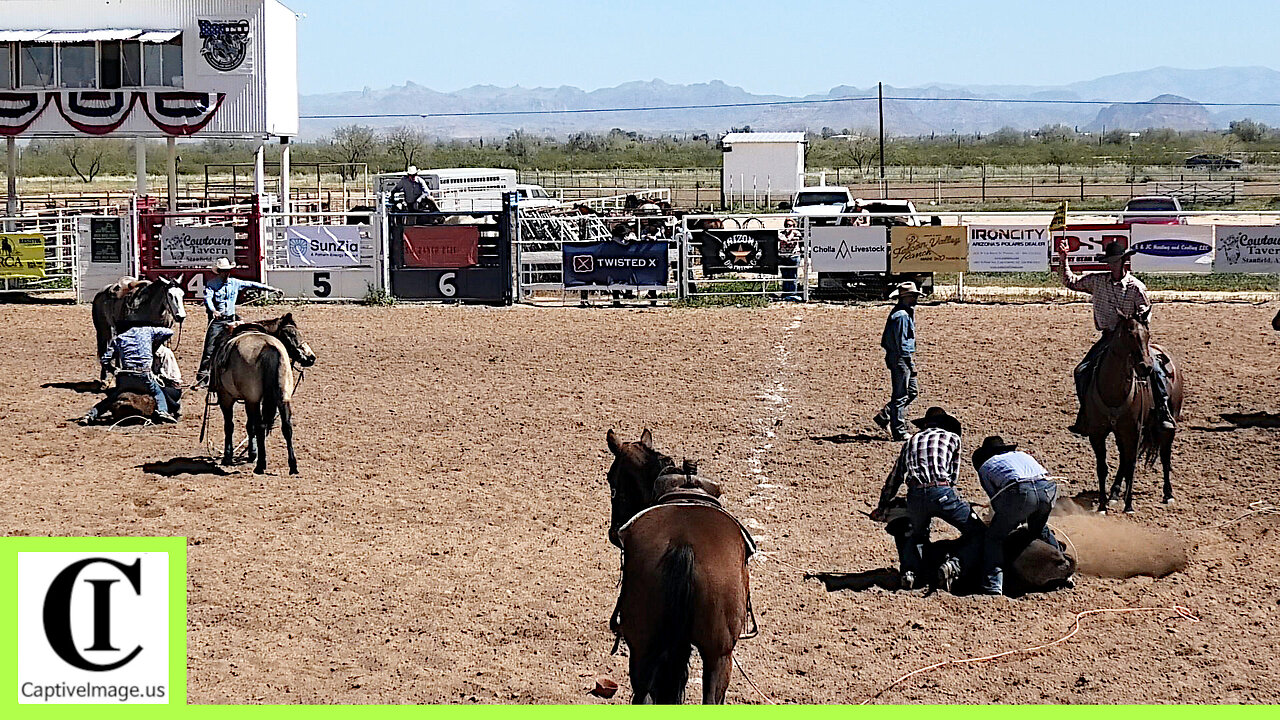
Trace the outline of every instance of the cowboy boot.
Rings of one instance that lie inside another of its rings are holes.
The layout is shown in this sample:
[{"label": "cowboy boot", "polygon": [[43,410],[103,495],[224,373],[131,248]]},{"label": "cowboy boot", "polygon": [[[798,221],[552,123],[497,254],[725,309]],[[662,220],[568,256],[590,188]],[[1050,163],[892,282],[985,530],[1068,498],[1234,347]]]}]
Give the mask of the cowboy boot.
[{"label": "cowboy boot", "polygon": [[1176,432],[1176,425],[1170,408],[1167,400],[1156,404],[1155,410],[1158,429],[1164,432],[1171,433]]},{"label": "cowboy boot", "polygon": [[1067,428],[1072,433],[1082,436],[1087,437],[1089,434],[1085,426],[1084,410],[1083,403],[1078,410],[1076,418],[1073,424]]}]

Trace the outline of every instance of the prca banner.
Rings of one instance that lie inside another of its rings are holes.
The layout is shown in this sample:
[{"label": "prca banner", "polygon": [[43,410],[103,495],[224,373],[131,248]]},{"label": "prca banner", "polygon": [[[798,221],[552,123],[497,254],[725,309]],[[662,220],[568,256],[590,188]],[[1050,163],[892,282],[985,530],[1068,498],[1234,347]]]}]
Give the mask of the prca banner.
[{"label": "prca banner", "polygon": [[17,234],[0,234],[0,277],[32,277],[41,278],[45,277],[45,235],[38,233],[21,233]]}]

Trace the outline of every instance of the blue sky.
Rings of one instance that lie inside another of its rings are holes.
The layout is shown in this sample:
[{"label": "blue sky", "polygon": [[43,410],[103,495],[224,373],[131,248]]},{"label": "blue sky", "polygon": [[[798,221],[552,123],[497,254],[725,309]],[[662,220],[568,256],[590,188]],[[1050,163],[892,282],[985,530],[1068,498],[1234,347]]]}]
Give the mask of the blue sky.
[{"label": "blue sky", "polygon": [[1141,2],[1078,0],[1069,3],[917,0],[910,2],[739,0],[732,2],[637,0],[632,2],[549,0],[500,1],[492,0],[283,0],[306,18],[299,22],[300,89],[303,94],[388,86],[410,81],[444,92],[479,84],[537,86],[573,85],[590,90],[632,80],[660,79],[677,84],[718,79],[754,92],[793,95],[824,92],[839,84],[867,87],[878,81],[902,87],[934,82],[969,84],[1058,84],[1163,65],[1185,68],[1278,64],[1275,39],[1280,3],[1254,0]]}]

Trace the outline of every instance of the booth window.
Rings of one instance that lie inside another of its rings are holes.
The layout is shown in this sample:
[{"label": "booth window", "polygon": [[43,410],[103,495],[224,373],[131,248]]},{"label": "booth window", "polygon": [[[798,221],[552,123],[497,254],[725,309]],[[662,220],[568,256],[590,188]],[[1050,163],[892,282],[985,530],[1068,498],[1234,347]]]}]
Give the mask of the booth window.
[{"label": "booth window", "polygon": [[54,46],[50,44],[35,44],[21,43],[18,48],[19,59],[18,64],[19,77],[17,85],[21,88],[50,88],[55,86],[54,65]]},{"label": "booth window", "polygon": [[60,86],[66,88],[98,88],[97,67],[97,43],[88,43],[68,43],[59,45]]},{"label": "booth window", "polygon": [[148,43],[143,46],[143,61],[145,85],[153,87],[183,87],[183,61],[181,36],[164,43]]},{"label": "booth window", "polygon": [[108,89],[139,87],[143,85],[142,60],[141,44],[135,41],[110,41],[101,43],[101,88]]},{"label": "booth window", "polygon": [[14,88],[14,79],[12,53],[13,49],[11,44],[6,42],[0,42],[0,89],[10,89]]}]

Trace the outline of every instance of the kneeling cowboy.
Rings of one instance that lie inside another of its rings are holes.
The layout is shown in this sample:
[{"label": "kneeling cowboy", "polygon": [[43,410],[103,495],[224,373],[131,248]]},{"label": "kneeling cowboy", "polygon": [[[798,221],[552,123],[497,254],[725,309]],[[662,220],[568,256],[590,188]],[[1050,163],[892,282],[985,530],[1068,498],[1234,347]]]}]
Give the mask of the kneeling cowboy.
[{"label": "kneeling cowboy", "polygon": [[156,404],[155,420],[160,423],[175,423],[176,419],[172,415],[162,386],[153,373],[155,348],[173,336],[174,332],[168,328],[139,326],[121,333],[114,338],[100,360],[109,373],[114,370],[114,361],[118,360],[120,368],[115,375],[117,390],[151,394]]},{"label": "kneeling cowboy", "polygon": [[[1110,271],[1077,275],[1069,269],[1066,247],[1059,246],[1060,276],[1066,288],[1091,294],[1095,327],[1102,333],[1101,338],[1093,345],[1074,371],[1074,379],[1080,405],[1076,421],[1069,429],[1076,434],[1087,435],[1083,423],[1086,394],[1098,363],[1110,343],[1111,335],[1119,324],[1123,316],[1132,317],[1152,308],[1145,285],[1128,271],[1128,260],[1136,251],[1124,249],[1119,242],[1112,241],[1105,246],[1102,258],[1110,267]],[[1160,359],[1155,357],[1149,377],[1157,423],[1162,431],[1174,432],[1175,426],[1169,404],[1166,371]]]},{"label": "kneeling cowboy", "polygon": [[1037,537],[1061,552],[1061,547],[1047,524],[1058,495],[1056,484],[1047,478],[1047,471],[1029,454],[1016,450],[1017,444],[1006,443],[1001,436],[988,436],[973,454],[972,461],[982,487],[991,499],[990,505],[994,516],[986,530],[983,552],[983,569],[985,578],[981,590],[982,594],[999,595],[1003,593],[1004,542],[1020,524],[1026,523],[1032,537]]},{"label": "kneeling cowboy", "polygon": [[964,540],[961,558],[948,558],[938,570],[938,585],[949,591],[953,582],[959,577],[962,565],[976,561],[977,544],[985,528],[955,486],[959,472],[962,428],[960,422],[940,407],[930,407],[923,418],[912,421],[921,430],[907,439],[892,471],[886,480],[877,508],[871,513],[871,518],[878,521],[884,518],[889,504],[905,481],[908,487],[906,500],[911,529],[908,535],[897,540],[903,590],[916,588],[923,559],[923,547],[929,540],[931,519],[937,516],[960,531]]},{"label": "kneeling cowboy", "polygon": [[229,330],[230,324],[239,320],[235,310],[240,290],[253,289],[269,292],[281,292],[275,288],[266,284],[230,276],[234,266],[226,257],[218,259],[211,269],[217,273],[216,277],[209,280],[204,289],[204,301],[209,322],[205,337],[201,360],[197,373],[195,388],[209,386],[210,365],[214,354],[221,341]]}]

